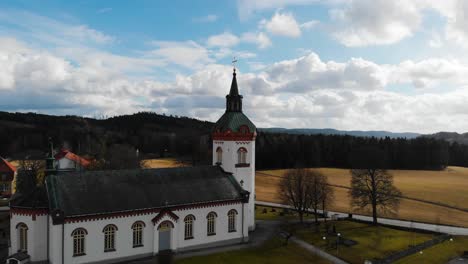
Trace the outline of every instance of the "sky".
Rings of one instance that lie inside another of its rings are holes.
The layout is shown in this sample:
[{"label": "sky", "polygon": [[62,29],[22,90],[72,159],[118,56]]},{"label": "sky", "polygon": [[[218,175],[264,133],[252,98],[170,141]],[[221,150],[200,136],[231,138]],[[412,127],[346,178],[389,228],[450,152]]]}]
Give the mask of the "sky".
[{"label": "sky", "polygon": [[147,111],[198,118],[215,122],[222,114],[232,77],[232,60],[236,56],[239,88],[244,97],[244,111],[258,127],[313,128],[332,128],[344,130],[384,130],[398,132],[434,133],[440,131],[468,132],[468,1],[460,0],[321,0],[155,1],[103,1],[85,0],[65,1],[1,0],[0,5],[0,111],[19,112],[33,112],[57,115],[77,115],[98,118]]}]

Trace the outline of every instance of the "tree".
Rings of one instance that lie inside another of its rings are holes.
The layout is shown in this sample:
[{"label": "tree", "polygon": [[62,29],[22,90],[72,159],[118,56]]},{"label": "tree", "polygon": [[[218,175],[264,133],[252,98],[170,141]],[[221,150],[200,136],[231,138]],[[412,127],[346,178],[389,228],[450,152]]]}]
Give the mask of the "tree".
[{"label": "tree", "polygon": [[86,170],[112,170],[135,169],[140,168],[140,158],[137,154],[137,150],[134,148],[126,144],[116,144],[112,145],[108,148],[103,144],[101,153],[100,158],[92,162],[90,166]]},{"label": "tree", "polygon": [[307,211],[310,206],[310,198],[311,186],[310,182],[311,176],[311,171],[304,169],[293,169],[287,171],[283,177],[280,182],[280,196],[284,203],[292,206],[298,214],[300,222],[303,223],[303,216]]},{"label": "tree", "polygon": [[352,162],[354,167],[351,171],[351,188],[349,192],[352,206],[361,209],[370,206],[372,211],[373,223],[377,224],[378,211],[386,214],[395,213],[398,209],[401,196],[401,192],[393,185],[393,176],[385,169],[386,159],[384,154],[380,149],[373,147],[364,147],[353,152]]},{"label": "tree", "polygon": [[322,196],[321,198],[322,206],[321,208],[325,218],[325,222],[327,217],[326,212],[327,208],[332,204],[335,198],[334,191],[332,187],[328,182],[328,178],[325,176],[323,180],[324,180],[323,184],[321,185],[322,191],[321,189]]},{"label": "tree", "polygon": [[326,176],[319,172],[315,170],[309,170],[308,181],[310,185],[310,190],[309,194],[310,206],[314,211],[316,229],[318,232],[318,211],[321,207],[324,210],[326,204],[331,202],[332,196],[333,196],[333,192],[332,188],[328,185],[328,181]]},{"label": "tree", "polygon": [[40,185],[44,184],[45,176],[44,170],[45,168],[43,160],[34,160],[24,159],[19,161],[18,172],[16,183],[16,192],[26,193],[31,191],[36,185]]}]

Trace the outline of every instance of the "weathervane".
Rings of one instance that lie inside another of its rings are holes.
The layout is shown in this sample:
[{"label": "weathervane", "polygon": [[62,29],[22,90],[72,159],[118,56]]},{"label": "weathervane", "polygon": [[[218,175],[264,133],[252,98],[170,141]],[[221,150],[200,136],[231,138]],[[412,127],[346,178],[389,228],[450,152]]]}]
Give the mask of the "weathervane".
[{"label": "weathervane", "polygon": [[236,72],[236,64],[238,61],[234,55],[232,62],[234,72]]}]

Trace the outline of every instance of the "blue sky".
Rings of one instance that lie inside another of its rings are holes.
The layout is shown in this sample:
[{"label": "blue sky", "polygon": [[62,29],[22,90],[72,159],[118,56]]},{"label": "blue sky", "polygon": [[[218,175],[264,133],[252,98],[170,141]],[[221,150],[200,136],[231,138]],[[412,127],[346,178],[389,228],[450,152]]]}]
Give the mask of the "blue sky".
[{"label": "blue sky", "polygon": [[441,131],[467,132],[468,98],[467,77],[468,21],[468,3],[461,0],[440,1],[436,0],[391,1],[381,0],[299,0],[175,1],[11,1],[0,1],[0,66],[0,111],[36,112],[59,115],[71,114],[95,117],[147,111],[188,116],[214,121],[223,113],[224,97],[229,88],[232,71],[230,63],[235,55],[238,59],[239,85],[245,99],[246,112],[257,125],[263,127],[297,127],[403,131],[430,133]]}]

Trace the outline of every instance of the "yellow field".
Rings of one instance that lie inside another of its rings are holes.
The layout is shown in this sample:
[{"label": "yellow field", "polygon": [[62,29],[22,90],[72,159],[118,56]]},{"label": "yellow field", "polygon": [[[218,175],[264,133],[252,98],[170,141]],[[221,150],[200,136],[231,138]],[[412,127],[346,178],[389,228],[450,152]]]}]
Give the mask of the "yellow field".
[{"label": "yellow field", "polygon": [[[390,171],[394,176],[394,180],[397,187],[402,191],[403,195],[408,197],[441,203],[457,207],[468,209],[468,168],[450,167],[443,171],[426,171],[394,170]],[[425,222],[447,224],[461,226],[468,226],[468,213],[453,209],[406,199],[402,199],[398,215],[388,217]],[[278,195],[278,185],[280,178],[274,177],[283,175],[286,170],[272,170],[270,171],[258,171],[256,177],[256,191],[257,199],[263,201],[280,202]],[[330,184],[345,186],[350,186],[350,175],[349,170],[343,169],[325,168],[321,168],[320,171],[327,176]],[[352,211],[349,204],[348,190],[343,188],[334,188],[335,194],[335,202],[331,209],[336,211],[368,214],[369,212]],[[275,175],[275,176],[269,176],[264,174]]]},{"label": "yellow field", "polygon": [[140,163],[142,168],[165,168],[182,167],[187,166],[189,165],[185,163],[173,158],[164,158],[162,159],[152,159],[142,160]]}]

